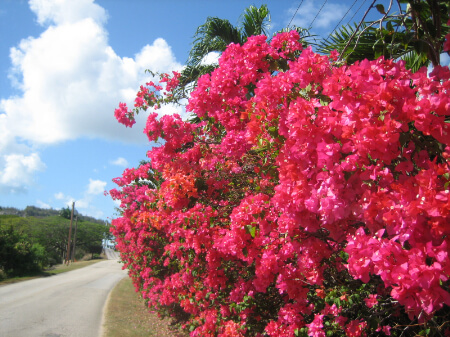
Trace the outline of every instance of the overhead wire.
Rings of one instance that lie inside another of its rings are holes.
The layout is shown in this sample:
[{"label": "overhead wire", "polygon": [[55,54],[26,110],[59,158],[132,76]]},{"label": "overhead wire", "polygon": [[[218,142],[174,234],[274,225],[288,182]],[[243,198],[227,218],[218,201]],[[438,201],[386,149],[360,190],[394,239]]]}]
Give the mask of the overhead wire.
[{"label": "overhead wire", "polygon": [[293,20],[302,4],[304,0],[301,0],[301,1],[295,12],[290,21],[287,27],[289,28]]},{"label": "overhead wire", "polygon": [[341,19],[334,28],[325,40],[326,41],[329,39],[332,34],[338,27],[350,11],[356,3],[359,0],[355,0],[353,3]]},{"label": "overhead wire", "polygon": [[310,24],[308,29],[311,29],[312,25],[320,13],[327,2],[327,0],[325,0],[318,12]]},{"label": "overhead wire", "polygon": [[353,19],[355,16],[360,10],[366,2],[368,0],[364,0],[360,6],[357,10],[349,20],[347,23],[347,25],[350,24],[350,23]]}]

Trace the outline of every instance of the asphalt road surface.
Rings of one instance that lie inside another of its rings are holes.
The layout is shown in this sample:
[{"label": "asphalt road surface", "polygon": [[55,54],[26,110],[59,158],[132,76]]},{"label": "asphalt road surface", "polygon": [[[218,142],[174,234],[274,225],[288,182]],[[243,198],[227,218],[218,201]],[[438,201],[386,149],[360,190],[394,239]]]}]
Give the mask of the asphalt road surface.
[{"label": "asphalt road surface", "polygon": [[30,280],[0,287],[0,337],[33,337],[37,336],[54,337],[98,337],[100,333],[103,309],[108,295],[117,282],[126,276],[126,271],[121,269],[122,265],[116,260],[107,260],[83,268],[49,277]]}]

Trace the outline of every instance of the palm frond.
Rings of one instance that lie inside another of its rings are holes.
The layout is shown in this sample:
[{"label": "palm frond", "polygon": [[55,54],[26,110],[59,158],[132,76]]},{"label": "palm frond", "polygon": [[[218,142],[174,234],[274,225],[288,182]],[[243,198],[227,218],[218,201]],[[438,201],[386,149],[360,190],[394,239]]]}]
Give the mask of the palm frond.
[{"label": "palm frond", "polygon": [[411,40],[410,33],[405,31],[394,33],[385,29],[381,30],[371,27],[369,22],[361,25],[358,31],[355,32],[357,25],[346,25],[342,26],[326,39],[320,42],[317,49],[321,53],[328,53],[335,50],[342,54],[341,59],[345,59],[349,63],[353,63],[358,60],[368,59],[372,60],[382,56],[390,58],[398,59],[412,51],[415,47]]},{"label": "palm frond", "polygon": [[[317,52],[329,54],[331,51],[336,50],[341,54],[345,47],[349,43],[344,55],[342,55],[342,58],[347,60],[347,62],[352,63],[356,60],[365,59],[363,58],[374,59],[375,57],[375,52],[373,46],[376,44],[377,38],[372,32],[367,31],[363,33],[363,32],[367,25],[363,24],[359,34],[355,32],[357,28],[356,24],[352,25],[346,25],[342,26],[326,39],[320,42],[317,49]],[[355,37],[351,42],[350,39],[355,33]]]},{"label": "palm frond", "polygon": [[180,85],[184,85],[190,82],[195,79],[195,80],[199,78],[199,77],[203,75],[211,72],[218,67],[216,66],[218,65],[203,65],[199,64],[195,66],[190,65],[186,66],[181,73],[180,79]]},{"label": "palm frond", "polygon": [[241,43],[242,39],[241,34],[238,29],[231,24],[228,20],[222,19],[215,17],[208,17],[204,25],[199,26],[194,36],[193,46],[190,52],[187,64],[190,65],[198,65],[204,57],[209,53],[214,51],[223,52],[230,43]]},{"label": "palm frond", "polygon": [[413,72],[417,71],[424,66],[428,66],[429,65],[431,61],[429,59],[426,55],[427,54],[421,54],[414,51],[409,51],[409,52],[403,55],[398,59],[400,59],[405,61],[405,67]]},{"label": "palm frond", "polygon": [[248,7],[243,14],[241,18],[242,34],[247,38],[254,35],[268,35],[269,27],[271,19],[269,11],[267,5],[261,5],[260,9],[254,6]]}]

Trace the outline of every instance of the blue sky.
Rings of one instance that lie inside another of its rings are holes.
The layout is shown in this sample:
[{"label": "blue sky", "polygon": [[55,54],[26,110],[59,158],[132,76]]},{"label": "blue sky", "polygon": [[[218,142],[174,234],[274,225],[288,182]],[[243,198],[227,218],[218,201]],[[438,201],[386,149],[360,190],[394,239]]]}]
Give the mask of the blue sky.
[{"label": "blue sky", "polygon": [[[266,3],[271,13],[271,30],[275,31],[287,26],[289,22],[301,26],[309,26],[313,20],[312,32],[320,36],[327,36],[343,16],[342,23],[359,20],[372,1],[358,0],[344,18],[355,0],[328,0],[314,21],[323,2],[310,0],[288,1],[193,0],[187,1],[119,0],[0,0],[0,205],[21,208],[31,205],[47,208],[61,209],[75,201],[77,210],[81,213],[103,219],[112,219],[115,214],[115,203],[102,192],[113,188],[112,178],[120,176],[125,167],[135,167],[151,147],[142,131],[146,116],[140,115],[137,123],[131,130],[116,122],[113,114],[120,101],[132,104],[138,86],[149,80],[145,69],[162,72],[181,69],[187,58],[195,30],[209,15],[227,19],[235,25],[246,7]],[[167,108],[160,112],[164,114],[180,112],[179,108]],[[301,1],[301,7],[292,18]],[[378,14],[372,9],[373,17]]]}]

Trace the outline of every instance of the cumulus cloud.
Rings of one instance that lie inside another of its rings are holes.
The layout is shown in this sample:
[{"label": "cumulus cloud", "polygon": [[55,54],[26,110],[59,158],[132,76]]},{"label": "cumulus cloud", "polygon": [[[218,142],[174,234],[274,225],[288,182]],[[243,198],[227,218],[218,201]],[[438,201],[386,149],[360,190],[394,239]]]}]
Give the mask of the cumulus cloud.
[{"label": "cumulus cloud", "polygon": [[[149,80],[149,74],[145,74],[145,69],[162,72],[182,69],[166,40],[160,38],[145,46],[133,57],[119,57],[108,43],[108,33],[104,26],[107,19],[107,12],[92,0],[29,0],[30,8],[35,13],[38,23],[44,26],[45,30],[40,36],[23,39],[19,44],[10,49],[11,68],[9,76],[12,84],[19,90],[20,94],[0,101],[0,131],[2,135],[0,142],[0,172],[3,173],[0,184],[15,187],[26,187],[32,179],[33,174],[45,167],[39,157],[39,151],[43,146],[83,137],[132,142],[146,142],[146,136],[134,129],[126,128],[115,120],[113,114],[119,102],[125,102],[132,106],[135,93],[141,84]],[[181,108],[169,107],[161,110],[161,114],[181,113]],[[136,128],[144,129],[145,117],[142,113],[137,119]],[[17,175],[13,171],[13,167],[18,167],[23,176],[21,180],[16,180]]]},{"label": "cumulus cloud", "polygon": [[37,206],[41,208],[50,209],[51,207],[50,205],[40,200],[37,200],[36,202]]},{"label": "cumulus cloud", "polygon": [[121,157],[120,157],[115,160],[111,161],[111,164],[118,166],[126,167],[128,166],[128,162],[125,158]]},{"label": "cumulus cloud", "polygon": [[9,98],[0,102],[0,109],[6,113],[6,117],[2,121],[15,136],[33,143],[51,144],[70,139],[75,139],[83,136],[131,141],[144,141],[145,137],[139,132],[125,128],[114,119],[113,112],[120,101],[132,102],[137,89],[145,80],[144,69],[153,69],[161,71],[168,71],[179,66],[175,61],[171,49],[163,39],[156,39],[152,45],[145,46],[134,58],[119,58],[107,43],[107,32],[92,19],[88,18],[77,22],[49,28],[38,38],[23,40],[18,46],[11,49],[11,58],[13,66],[13,76],[23,92],[22,96]]},{"label": "cumulus cloud", "polygon": [[220,53],[216,52],[211,52],[204,56],[200,63],[202,65],[213,65],[218,64],[218,62],[220,57]]},{"label": "cumulus cloud", "polygon": [[[314,21],[312,27],[312,31],[320,31],[326,33],[330,33],[331,31],[347,11],[348,6],[343,4],[333,3],[328,2],[323,8],[317,17],[315,18],[323,3],[311,0],[306,0],[301,5],[291,24],[303,28],[309,28],[310,24]],[[297,6],[288,9],[288,16],[290,20],[297,9]]]},{"label": "cumulus cloud", "polygon": [[54,195],[55,199],[59,200],[63,202],[64,206],[71,207],[73,202],[75,202],[75,208],[85,215],[93,216],[97,218],[101,218],[104,215],[103,212],[98,209],[93,205],[96,197],[100,196],[101,194],[103,198],[103,193],[107,184],[105,181],[98,180],[90,179],[83,194],[83,197],[79,198],[75,198],[69,195],[64,194],[63,192],[59,192]]},{"label": "cumulus cloud", "polygon": [[54,198],[55,196],[55,199],[59,200],[63,200],[65,197],[65,195],[61,192],[57,192],[59,193],[55,193]]},{"label": "cumulus cloud", "polygon": [[103,194],[104,191],[107,183],[103,181],[99,180],[97,180],[89,179],[89,183],[87,191],[88,196],[89,195],[94,195]]},{"label": "cumulus cloud", "polygon": [[85,18],[86,17],[92,17],[98,22],[104,23],[107,17],[106,12],[103,8],[96,4],[94,4],[94,0],[84,0],[70,1],[72,2],[61,0],[30,0],[30,9],[37,15],[37,20],[39,24],[43,25],[46,23],[62,24],[70,22],[76,22]]},{"label": "cumulus cloud", "polygon": [[3,168],[0,172],[0,186],[10,192],[24,192],[24,185],[31,185],[33,182],[32,174],[37,171],[41,171],[45,168],[45,164],[41,160],[37,153],[31,153],[30,155],[16,154],[10,154],[4,155],[2,159],[3,163]]}]

